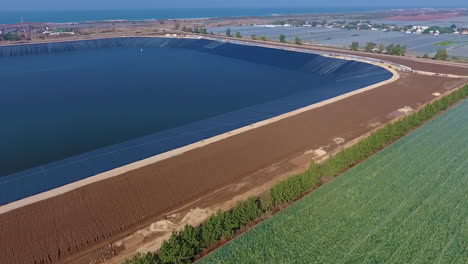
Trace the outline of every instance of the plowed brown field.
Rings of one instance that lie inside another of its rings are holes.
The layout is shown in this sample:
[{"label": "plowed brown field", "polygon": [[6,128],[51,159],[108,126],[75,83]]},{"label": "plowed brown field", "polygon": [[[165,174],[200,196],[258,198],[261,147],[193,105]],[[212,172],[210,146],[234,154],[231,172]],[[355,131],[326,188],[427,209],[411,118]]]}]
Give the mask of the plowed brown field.
[{"label": "plowed brown field", "polygon": [[415,107],[434,98],[432,93],[445,91],[461,84],[462,80],[403,73],[398,81],[286,119],[229,138],[127,173],[113,178],[94,183],[61,195],[5,213],[0,216],[0,263],[12,264],[19,263],[57,263],[86,249],[111,242],[115,239],[138,229],[171,210],[190,202],[210,192],[232,183],[263,168],[309,149],[316,148],[328,143],[335,137],[343,137],[348,141],[371,130],[370,122],[388,122],[390,113],[405,106]]}]

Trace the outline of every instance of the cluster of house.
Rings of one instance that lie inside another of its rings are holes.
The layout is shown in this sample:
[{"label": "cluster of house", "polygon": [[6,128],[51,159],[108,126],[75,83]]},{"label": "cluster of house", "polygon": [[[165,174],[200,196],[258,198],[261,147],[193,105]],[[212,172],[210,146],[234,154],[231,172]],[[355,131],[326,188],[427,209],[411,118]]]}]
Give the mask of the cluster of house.
[{"label": "cluster of house", "polygon": [[[410,34],[412,33],[417,34],[421,34],[430,27],[426,26],[412,26],[412,28],[407,29],[406,33]],[[430,34],[436,35],[439,35],[440,33],[439,29],[434,31],[430,31],[429,30]]]},{"label": "cluster of house", "polygon": [[41,33],[44,35],[75,35],[75,32],[71,31],[58,30],[54,31],[52,30],[48,27],[46,27],[44,31]]},{"label": "cluster of house", "polygon": [[468,28],[463,28],[465,29],[461,29],[454,32],[453,34],[457,34],[468,35]]},{"label": "cluster of house", "polygon": [[415,26],[411,25],[407,26],[403,25],[375,24],[370,23],[370,21],[338,21],[328,22],[325,20],[320,22],[318,21],[307,21],[295,20],[292,19],[284,21],[277,21],[273,24],[269,25],[256,25],[254,26],[271,27],[314,27],[337,28],[352,30],[379,30],[387,32],[392,31],[405,32],[409,34],[426,34],[437,35],[449,33],[458,34],[468,34],[468,29],[459,29],[451,27],[452,28],[446,28],[423,26]]}]

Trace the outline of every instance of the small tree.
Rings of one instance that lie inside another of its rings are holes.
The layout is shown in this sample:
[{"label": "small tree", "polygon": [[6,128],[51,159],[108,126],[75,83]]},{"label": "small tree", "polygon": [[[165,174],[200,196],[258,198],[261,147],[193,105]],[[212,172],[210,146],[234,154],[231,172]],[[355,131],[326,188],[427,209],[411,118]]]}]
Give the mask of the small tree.
[{"label": "small tree", "polygon": [[385,45],[383,44],[379,44],[378,48],[380,53],[384,52],[385,50]]},{"label": "small tree", "polygon": [[269,39],[265,36],[261,36],[260,38],[262,41],[266,41]]},{"label": "small tree", "polygon": [[352,42],[351,47],[350,45],[351,50],[356,51],[359,49],[359,43],[357,42]]},{"label": "small tree", "polygon": [[241,32],[236,32],[234,36],[234,37],[238,38],[242,38],[241,34],[239,33]]},{"label": "small tree", "polygon": [[122,263],[125,264],[157,264],[161,262],[159,261],[154,256],[154,255],[150,253],[142,254],[144,253],[138,253],[131,259],[127,259]]},{"label": "small tree", "polygon": [[257,38],[258,37],[254,34],[252,34],[251,37],[251,39],[256,40]]},{"label": "small tree", "polygon": [[444,49],[439,49],[436,54],[434,58],[437,60],[443,60],[443,61],[447,60],[448,56],[448,54],[446,50]]},{"label": "small tree", "polygon": [[203,27],[199,28],[198,31],[202,34],[207,34],[207,29]]},{"label": "small tree", "polygon": [[393,55],[400,56],[404,56],[406,52],[406,46],[403,46],[399,44],[398,45],[390,44],[390,45],[386,47],[388,54]]},{"label": "small tree", "polygon": [[373,42],[368,42],[365,47],[365,51],[368,52],[372,52],[376,44]]},{"label": "small tree", "polygon": [[422,57],[422,58],[427,59],[431,58],[430,57],[428,53],[425,53]]},{"label": "small tree", "polygon": [[282,34],[279,36],[279,41],[282,43],[286,43],[286,36]]},{"label": "small tree", "polygon": [[298,37],[296,37],[295,40],[295,44],[300,45],[302,44],[302,40]]},{"label": "small tree", "polygon": [[231,31],[229,27],[226,31],[226,36],[231,37]]}]

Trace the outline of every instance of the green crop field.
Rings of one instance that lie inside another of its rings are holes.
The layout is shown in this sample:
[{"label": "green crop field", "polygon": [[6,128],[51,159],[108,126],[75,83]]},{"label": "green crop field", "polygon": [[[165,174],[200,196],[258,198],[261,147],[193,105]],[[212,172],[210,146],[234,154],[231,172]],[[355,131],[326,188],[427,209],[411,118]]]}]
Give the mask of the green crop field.
[{"label": "green crop field", "polygon": [[252,229],[199,261],[199,263],[468,263],[468,99],[464,101],[350,170]]},{"label": "green crop field", "polygon": [[448,46],[453,44],[457,44],[459,42],[453,41],[442,41],[440,42],[435,43],[432,45],[441,46]]}]

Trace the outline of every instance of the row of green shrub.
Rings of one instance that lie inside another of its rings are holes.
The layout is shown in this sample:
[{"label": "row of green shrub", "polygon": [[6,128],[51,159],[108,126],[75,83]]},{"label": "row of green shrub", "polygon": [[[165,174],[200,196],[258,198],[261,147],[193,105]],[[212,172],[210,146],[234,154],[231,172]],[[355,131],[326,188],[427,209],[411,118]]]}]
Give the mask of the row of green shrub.
[{"label": "row of green shrub", "polygon": [[217,244],[220,240],[232,237],[237,231],[273,208],[280,205],[293,201],[315,186],[319,179],[332,177],[342,172],[360,161],[367,158],[380,149],[399,138],[411,130],[417,127],[441,111],[445,110],[451,105],[468,96],[468,84],[462,88],[426,106],[419,111],[383,127],[351,147],[344,149],[321,164],[312,163],[310,167],[306,172],[295,175],[277,184],[257,198],[251,198],[238,203],[234,208],[228,211],[220,211],[206,220],[203,224],[197,227],[187,226],[181,231],[173,233],[170,239],[164,242],[157,254],[139,254],[132,259],[124,262],[126,264],[141,264],[172,263],[176,264],[191,263],[203,250],[211,248]]}]

